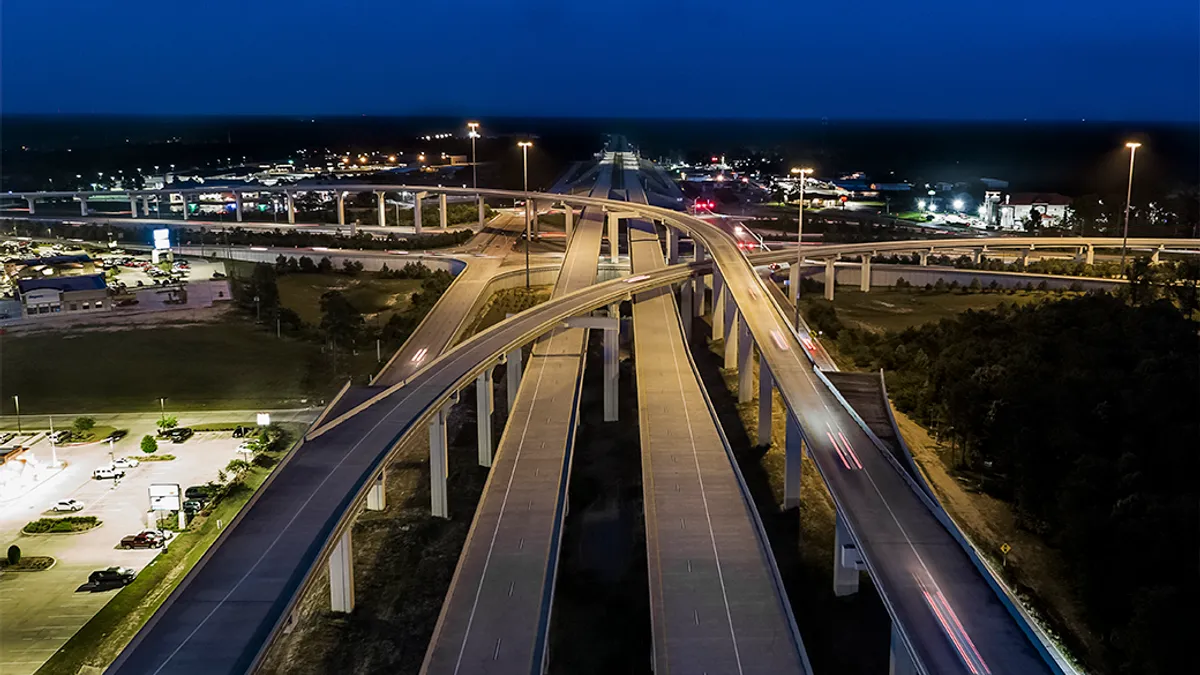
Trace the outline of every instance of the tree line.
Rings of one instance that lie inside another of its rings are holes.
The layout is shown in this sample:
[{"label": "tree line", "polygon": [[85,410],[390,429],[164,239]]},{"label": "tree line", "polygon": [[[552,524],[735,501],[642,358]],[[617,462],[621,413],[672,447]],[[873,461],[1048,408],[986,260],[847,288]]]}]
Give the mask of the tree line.
[{"label": "tree line", "polygon": [[1104,642],[1104,654],[1084,654],[1090,664],[1108,672],[1173,673],[1189,664],[1200,596],[1195,554],[1200,550],[1197,477],[1200,466],[1200,323],[1180,309],[1174,288],[1147,283],[1120,294],[1093,293],[1059,301],[975,311],[903,331],[882,333],[842,326],[831,304],[815,303],[808,316],[836,340],[837,350],[861,368],[884,369],[892,402],[948,444],[958,469],[990,494],[1011,502],[1020,524],[1060,550],[1086,610],[1086,619]]}]

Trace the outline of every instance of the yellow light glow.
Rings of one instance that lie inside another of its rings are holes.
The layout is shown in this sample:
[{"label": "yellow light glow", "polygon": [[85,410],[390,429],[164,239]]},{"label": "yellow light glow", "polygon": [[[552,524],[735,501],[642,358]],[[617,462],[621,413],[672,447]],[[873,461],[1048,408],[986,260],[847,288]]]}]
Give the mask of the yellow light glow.
[{"label": "yellow light glow", "polygon": [[394,155],[390,155],[388,159],[389,162],[395,162],[397,161],[397,157]]},{"label": "yellow light glow", "polygon": [[1139,142],[1127,142],[1125,145],[1127,148],[1134,149],[1141,147],[1142,144]]},{"label": "yellow light glow", "polygon": [[792,168],[791,171],[792,174],[813,174],[813,169],[809,168]]}]

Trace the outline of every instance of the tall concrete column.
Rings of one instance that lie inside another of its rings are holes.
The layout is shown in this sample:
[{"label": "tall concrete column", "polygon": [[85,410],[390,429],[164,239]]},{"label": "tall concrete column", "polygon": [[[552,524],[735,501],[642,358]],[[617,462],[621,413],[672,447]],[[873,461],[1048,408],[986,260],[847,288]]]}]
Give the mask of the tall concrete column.
[{"label": "tall concrete column", "polygon": [[920,266],[928,266],[928,261],[931,251],[918,251],[919,262]]},{"label": "tall concrete column", "polygon": [[507,380],[507,405],[509,415],[513,412],[515,400],[520,384],[522,377],[522,349],[519,347],[507,353],[507,366],[506,370]]},{"label": "tall concrete column", "polygon": [[871,285],[871,257],[865,254],[862,258],[860,273],[860,290],[863,292],[869,292]]},{"label": "tall concrete column", "polygon": [[476,386],[478,453],[479,466],[491,467],[493,458],[492,423],[494,408],[494,388],[493,379],[494,367],[489,367],[477,377]]},{"label": "tall concrete column", "polygon": [[726,290],[725,307],[724,346],[724,368],[733,369],[738,366],[739,321],[740,313],[731,295]]},{"label": "tall concrete column", "polygon": [[800,426],[792,411],[788,410],[786,416],[785,467],[785,477],[784,508],[787,509],[800,506],[800,495],[803,443],[803,434]]},{"label": "tall concrete column", "polygon": [[[618,420],[619,354],[619,324],[612,329],[605,329],[603,340],[604,372],[604,422],[614,422]],[[609,311],[609,316],[619,320],[618,305],[611,305]]]},{"label": "tall concrete column", "polygon": [[679,241],[680,233],[678,229],[671,227],[667,227],[668,251],[668,264],[673,265],[678,264],[679,260]]},{"label": "tall concrete column", "polygon": [[[28,206],[28,210],[30,215],[36,215],[36,201],[33,197],[26,198]],[[136,218],[136,206],[134,210]]]},{"label": "tall concrete column", "polygon": [[289,191],[284,193],[287,201],[288,219],[289,224],[295,224],[296,220],[295,199],[294,193]]},{"label": "tall concrete column", "polygon": [[337,223],[340,227],[345,225],[345,212],[344,208],[345,196],[344,192],[339,191],[337,194]]},{"label": "tall concrete column", "polygon": [[429,423],[430,470],[431,488],[431,512],[434,517],[448,518],[448,502],[447,489],[448,467],[448,441],[446,423],[450,406],[447,404],[435,413]]},{"label": "tall concrete column", "polygon": [[243,218],[243,200],[242,193],[234,191],[235,203],[235,209],[237,222],[242,222]]},{"label": "tall concrete column", "polygon": [[332,612],[349,613],[354,610],[354,586],[351,529],[347,528],[343,533],[331,552],[328,563],[330,586],[331,608]]},{"label": "tall concrete column", "polygon": [[385,193],[382,191],[376,191],[377,201],[377,222],[378,226],[382,227],[386,225],[386,208]]},{"label": "tall concrete column", "polygon": [[890,644],[889,675],[918,675],[916,665],[905,644],[896,624],[893,622],[892,626]]},{"label": "tall concrete column", "polygon": [[687,282],[694,287],[693,297],[692,317],[698,317],[703,316],[704,312],[706,285],[703,277],[694,277]]},{"label": "tall concrete column", "polygon": [[366,510],[379,511],[386,509],[385,475],[381,472],[376,478],[367,495]]},{"label": "tall concrete column", "polygon": [[793,261],[789,268],[789,275],[788,284],[789,288],[788,293],[793,304],[798,304],[801,282],[801,274],[802,267]]},{"label": "tall concrete column", "polygon": [[1086,248],[1086,254],[1085,263],[1089,265],[1094,265],[1094,248],[1090,243]]},{"label": "tall concrete column", "polygon": [[619,252],[618,218],[611,212],[607,214],[607,228],[608,238],[610,245],[610,261],[614,263],[618,262]]},{"label": "tall concrete column", "polygon": [[715,268],[712,277],[712,312],[711,316],[712,340],[724,339],[724,287],[723,281],[718,271]]},{"label": "tall concrete column", "polygon": [[1166,248],[1162,245],[1159,245],[1152,253],[1150,262],[1153,264],[1158,264],[1160,261],[1160,253]]},{"label": "tall concrete column", "polygon": [[444,229],[448,227],[447,193],[441,193],[438,195],[439,203],[439,222],[440,228]]},{"label": "tall concrete column", "polygon": [[539,208],[536,200],[531,199],[530,202],[531,224],[531,232],[534,237],[540,236],[538,212]]},{"label": "tall concrete column", "polygon": [[773,406],[773,379],[768,362],[762,355],[760,350],[759,363],[758,420],[757,443],[761,446],[768,446],[771,442]]},{"label": "tall concrete column", "polygon": [[973,249],[971,253],[971,260],[973,265],[979,265],[982,259],[983,251],[980,249]]},{"label": "tall concrete column", "polygon": [[[131,213],[131,218],[138,218],[138,208],[137,199],[136,195],[131,194],[129,197]],[[33,201],[31,198],[30,203],[31,207],[30,210],[30,214],[33,215]]]},{"label": "tall concrete column", "polygon": [[738,403],[747,403],[753,400],[754,395],[753,388],[753,342],[748,324],[743,313],[739,313],[739,319],[737,325],[737,357],[738,379]]},{"label": "tall concrete column", "polygon": [[694,258],[693,262],[700,262],[706,258],[706,253],[703,245],[693,237]]},{"label": "tall concrete column", "polygon": [[859,586],[859,569],[863,566],[861,555],[844,522],[843,515],[839,512],[836,517],[833,574],[834,593],[837,598],[857,593]]},{"label": "tall concrete column", "polygon": [[684,331],[685,341],[690,343],[692,337],[694,318],[694,310],[695,304],[693,296],[693,290],[694,286],[692,280],[688,279],[683,282],[681,286],[680,297],[680,315]]},{"label": "tall concrete column", "polygon": [[415,234],[422,234],[422,200],[427,196],[428,192],[417,192],[414,197],[414,206],[413,210]]},{"label": "tall concrete column", "polygon": [[143,213],[147,216],[149,216],[151,212],[150,205],[150,199],[149,195],[143,195],[142,199],[143,201]]},{"label": "tall concrete column", "polygon": [[485,220],[485,202],[482,195],[477,195],[478,217],[478,227],[482,230]]},{"label": "tall concrete column", "polygon": [[565,236],[568,244],[572,236],[574,227],[573,220],[574,215],[572,206],[564,203],[564,216]]},{"label": "tall concrete column", "polygon": [[830,258],[825,261],[825,269],[824,296],[826,300],[832,301],[834,297],[836,278],[835,258]]},{"label": "tall concrete column", "polygon": [[[187,194],[181,192],[180,195],[182,202],[182,207],[183,219],[186,221],[188,218],[188,199]],[[86,201],[83,210],[83,215],[86,215]]]}]

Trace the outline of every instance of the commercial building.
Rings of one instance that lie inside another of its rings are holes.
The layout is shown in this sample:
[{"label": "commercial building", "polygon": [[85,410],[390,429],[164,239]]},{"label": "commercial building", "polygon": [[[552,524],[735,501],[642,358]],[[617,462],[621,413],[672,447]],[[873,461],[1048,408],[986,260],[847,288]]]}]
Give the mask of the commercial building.
[{"label": "commercial building", "polygon": [[18,295],[22,305],[24,317],[34,317],[56,315],[63,313],[106,311],[112,309],[104,277],[98,275],[90,275],[33,279],[18,279],[17,284]]},{"label": "commercial building", "polygon": [[1002,229],[1025,229],[1033,214],[1039,214],[1037,227],[1059,226],[1068,215],[1071,198],[1056,193],[1016,193],[1007,196],[1002,204],[998,205],[999,224]]}]

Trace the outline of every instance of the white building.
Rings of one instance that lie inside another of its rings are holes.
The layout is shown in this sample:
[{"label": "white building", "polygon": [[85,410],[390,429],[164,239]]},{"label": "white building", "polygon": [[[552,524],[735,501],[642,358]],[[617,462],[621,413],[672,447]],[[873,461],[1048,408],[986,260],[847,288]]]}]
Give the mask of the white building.
[{"label": "white building", "polygon": [[1025,230],[1032,214],[1036,213],[1040,214],[1040,223],[1037,227],[1049,227],[1061,225],[1069,213],[1071,198],[1056,193],[1017,193],[1006,196],[1004,202],[999,205],[999,224],[1002,229],[1017,230]]}]

